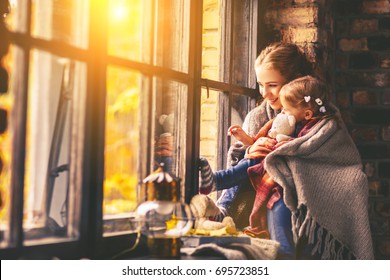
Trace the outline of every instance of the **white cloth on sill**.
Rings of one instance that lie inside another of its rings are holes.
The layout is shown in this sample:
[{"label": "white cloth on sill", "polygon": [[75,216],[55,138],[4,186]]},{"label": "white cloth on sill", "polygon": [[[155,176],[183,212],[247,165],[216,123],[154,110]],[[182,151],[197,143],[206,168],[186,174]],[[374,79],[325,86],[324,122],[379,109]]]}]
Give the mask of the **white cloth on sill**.
[{"label": "white cloth on sill", "polygon": [[218,245],[214,243],[210,243],[202,244],[196,247],[186,247],[181,249],[182,254],[200,257],[204,256],[207,257],[219,257],[230,260],[272,260],[276,259],[278,249],[280,245],[278,242],[271,240],[266,239],[254,238],[250,237],[250,244],[246,243],[242,243],[236,242],[222,245]]}]

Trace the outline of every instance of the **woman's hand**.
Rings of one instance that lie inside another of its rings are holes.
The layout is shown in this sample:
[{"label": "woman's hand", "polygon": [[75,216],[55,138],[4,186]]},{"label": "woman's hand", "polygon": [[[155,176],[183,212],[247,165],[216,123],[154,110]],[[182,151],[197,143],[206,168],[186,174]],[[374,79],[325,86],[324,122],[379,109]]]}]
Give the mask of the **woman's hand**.
[{"label": "woman's hand", "polygon": [[264,157],[274,150],[274,148],[277,143],[278,142],[274,139],[266,137],[260,137],[254,142],[252,146],[250,146],[245,157],[251,159],[255,158]]},{"label": "woman's hand", "polygon": [[253,144],[253,139],[243,130],[241,126],[237,125],[233,125],[228,128],[228,133],[227,131],[228,136],[233,136],[238,140],[242,142],[246,145],[249,145]]}]

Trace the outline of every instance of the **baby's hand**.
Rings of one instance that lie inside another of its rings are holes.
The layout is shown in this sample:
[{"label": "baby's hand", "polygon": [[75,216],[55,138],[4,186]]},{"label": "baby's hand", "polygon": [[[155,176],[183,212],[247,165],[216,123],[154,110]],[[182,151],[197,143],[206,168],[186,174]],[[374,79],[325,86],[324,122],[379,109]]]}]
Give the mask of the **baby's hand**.
[{"label": "baby's hand", "polygon": [[228,128],[228,136],[234,136],[237,140],[242,141],[243,138],[244,140],[247,136],[246,132],[243,130],[241,126],[237,125],[232,125],[232,126]]},{"label": "baby's hand", "polygon": [[242,142],[246,145],[250,145],[253,144],[253,138],[248,135],[242,128],[242,127],[238,125],[234,125],[228,128],[228,136],[234,136],[237,140]]},{"label": "baby's hand", "polygon": [[237,125],[233,125],[229,127],[227,132],[228,136],[233,136],[237,138],[240,134],[244,133],[246,134],[243,130],[241,126]]}]

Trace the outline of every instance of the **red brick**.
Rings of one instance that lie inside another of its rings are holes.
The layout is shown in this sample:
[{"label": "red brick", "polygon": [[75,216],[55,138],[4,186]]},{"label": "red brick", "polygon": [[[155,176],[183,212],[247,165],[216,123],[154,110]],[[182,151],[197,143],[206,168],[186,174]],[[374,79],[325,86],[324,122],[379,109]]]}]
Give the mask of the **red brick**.
[{"label": "red brick", "polygon": [[265,20],[266,24],[272,24],[277,29],[283,26],[296,26],[294,27],[302,26],[306,26],[308,27],[314,25],[318,22],[318,9],[315,7],[303,7],[301,8],[292,8],[278,9],[270,10],[265,13]]},{"label": "red brick", "polygon": [[354,20],[351,25],[351,33],[354,34],[361,34],[365,33],[374,32],[378,30],[378,20],[376,19],[356,19],[358,20]]},{"label": "red brick", "polygon": [[374,128],[356,128],[351,131],[351,135],[354,141],[356,142],[360,141],[369,142],[377,141],[378,139],[377,130]]},{"label": "red brick", "polygon": [[362,6],[362,12],[369,14],[382,14],[389,13],[390,11],[390,4],[388,0],[378,0],[374,1],[370,0],[365,0],[367,1],[363,1]]},{"label": "red brick", "polygon": [[377,103],[377,98],[376,94],[371,92],[365,91],[361,90],[363,91],[359,91],[353,92],[353,103],[357,105],[376,105]]},{"label": "red brick", "polygon": [[339,40],[339,49],[343,51],[367,51],[368,49],[367,44],[367,40],[366,38],[352,39],[345,39],[345,38]]},{"label": "red brick", "polygon": [[285,41],[296,42],[294,43],[313,42],[317,42],[318,40],[318,29],[316,28],[298,28],[290,27],[284,32],[282,32],[282,35]]},{"label": "red brick", "polygon": [[381,68],[390,68],[390,57],[383,57],[385,58],[381,58],[380,65]]}]

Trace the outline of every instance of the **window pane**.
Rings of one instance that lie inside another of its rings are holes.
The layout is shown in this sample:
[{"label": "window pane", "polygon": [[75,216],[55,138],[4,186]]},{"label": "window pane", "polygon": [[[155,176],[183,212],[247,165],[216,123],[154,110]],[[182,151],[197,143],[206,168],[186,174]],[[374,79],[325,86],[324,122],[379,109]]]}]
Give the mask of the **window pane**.
[{"label": "window pane", "polygon": [[[242,125],[246,115],[255,105],[255,101],[251,98],[244,95],[233,94],[230,101],[228,95],[222,93],[217,91],[202,89],[201,103],[200,144],[200,155],[207,158],[212,168],[216,170],[226,167],[226,152],[230,145],[236,141],[236,138],[227,136],[227,130],[230,125]],[[230,110],[230,121],[228,116]]]},{"label": "window pane", "polygon": [[6,17],[6,21],[11,32],[12,31],[23,33],[27,32],[27,2],[30,0],[12,0],[14,1],[10,1],[11,7],[11,13]]},{"label": "window pane", "polygon": [[33,36],[48,40],[59,40],[72,45],[83,48],[87,48],[88,44],[88,21],[89,1],[85,0],[81,1],[77,0],[64,0],[60,1],[44,0],[36,0],[32,2],[32,34]]},{"label": "window pane", "polygon": [[127,59],[143,62],[150,62],[151,32],[151,10],[152,0],[111,0],[107,2],[109,6],[108,10],[109,12],[108,18],[109,22],[108,29],[108,51],[109,55],[121,57]]},{"label": "window pane", "polygon": [[210,0],[206,1],[203,1],[203,19],[202,42],[202,78],[214,80],[221,81],[220,71],[221,49],[221,35],[220,12],[221,0]]},{"label": "window pane", "polygon": [[[103,212],[105,220],[112,220],[117,219],[119,224],[119,218],[123,218],[123,214],[129,213],[135,209],[137,198],[138,171],[139,133],[139,102],[141,86],[141,75],[137,72],[131,71],[127,69],[110,66],[109,65],[107,75],[106,123],[105,142],[105,166],[104,195]],[[105,223],[105,232],[112,232],[118,228],[113,223]]]},{"label": "window pane", "polygon": [[257,1],[251,0],[233,1],[211,0],[203,1],[203,19],[202,42],[202,78],[220,81],[245,87],[256,88],[256,80],[254,72],[254,61],[257,55],[256,50],[257,45],[256,41],[257,35]]},{"label": "window pane", "polygon": [[[212,90],[207,91],[206,89],[202,89],[201,100],[201,112],[200,135],[200,156],[207,158],[214,171],[220,168],[218,163],[219,157],[218,159],[219,153],[218,154],[219,147],[219,124],[220,104],[219,100],[220,92]],[[226,134],[222,136],[228,138]]]},{"label": "window pane", "polygon": [[176,176],[181,178],[184,186],[185,170],[185,150],[186,141],[187,97],[188,89],[187,85],[177,82],[159,78],[155,78],[153,90],[154,102],[154,116],[156,116],[154,127],[154,159],[152,163],[152,169],[154,170],[158,167],[160,163],[164,163],[167,171]]},{"label": "window pane", "polygon": [[188,73],[189,36],[189,23],[190,15],[189,11],[190,7],[190,0],[156,0],[156,15],[157,21],[155,25],[157,29],[155,39],[156,48],[154,65],[170,68],[177,71]]},{"label": "window pane", "polygon": [[[238,125],[242,126],[245,117],[250,110],[256,106],[255,101],[254,99],[244,95],[234,94],[232,95],[231,112],[231,125]],[[233,136],[231,139],[231,143],[233,143],[236,141]]]},{"label": "window pane", "polygon": [[26,158],[25,171],[25,212],[23,224],[26,240],[34,240],[46,237],[77,237],[79,222],[81,179],[80,169],[82,164],[82,149],[79,144],[83,142],[83,121],[85,101],[86,69],[84,63],[72,61],[68,59],[55,56],[49,53],[37,50],[32,50],[30,64],[27,121]]},{"label": "window pane", "polygon": [[254,64],[257,54],[256,46],[257,46],[255,39],[257,30],[257,8],[256,1],[250,0],[243,0],[239,1],[233,1],[233,7],[234,23],[232,33],[233,34],[232,38],[233,42],[231,51],[233,56],[232,75],[232,83],[245,87],[256,88],[256,80],[254,70]]}]

